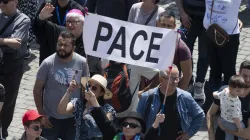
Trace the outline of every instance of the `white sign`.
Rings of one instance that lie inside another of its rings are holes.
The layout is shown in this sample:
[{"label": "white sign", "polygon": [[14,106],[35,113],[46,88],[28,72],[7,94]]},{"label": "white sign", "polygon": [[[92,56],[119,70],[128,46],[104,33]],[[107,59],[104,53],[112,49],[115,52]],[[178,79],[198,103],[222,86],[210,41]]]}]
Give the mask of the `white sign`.
[{"label": "white sign", "polygon": [[171,66],[175,52],[176,40],[177,36],[177,32],[173,30],[147,26],[136,24],[114,19],[89,13],[85,19],[83,30],[83,40],[86,54],[98,57],[129,64],[158,69],[165,69]]}]

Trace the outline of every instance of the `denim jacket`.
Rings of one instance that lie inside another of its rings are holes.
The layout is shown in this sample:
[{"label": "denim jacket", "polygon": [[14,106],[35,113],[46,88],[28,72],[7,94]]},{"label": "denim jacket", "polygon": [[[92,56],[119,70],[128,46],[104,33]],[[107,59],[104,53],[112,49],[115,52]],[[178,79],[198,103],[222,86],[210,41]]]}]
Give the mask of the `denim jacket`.
[{"label": "denim jacket", "polygon": [[[78,98],[73,98],[71,101],[71,102],[75,108],[74,113],[76,124],[76,136],[75,140],[91,140],[94,138],[98,139],[96,138],[102,139],[102,134],[99,129],[99,128],[96,124],[94,119],[91,115],[91,108],[89,111],[86,115],[83,116],[83,113],[86,107],[85,104],[87,103],[82,100]],[[101,107],[105,113],[112,113],[113,117],[115,117],[115,111],[113,107],[108,104],[103,104],[105,105]]]},{"label": "denim jacket", "polygon": [[[187,92],[178,88],[177,89],[177,108],[180,115],[181,121],[182,130],[186,133],[191,137],[198,131],[201,126],[203,121],[204,121],[205,115],[203,111],[193,98],[190,93]],[[143,93],[139,101],[138,107],[137,108],[137,112],[141,114],[143,118],[148,120],[143,120],[145,121],[147,130],[151,127],[159,110],[161,106],[159,94],[159,87],[155,87],[153,92],[154,96],[151,104],[150,111],[147,112],[150,114],[145,114],[145,110],[146,108],[149,95],[148,91]],[[147,117],[144,116],[149,116]]]}]

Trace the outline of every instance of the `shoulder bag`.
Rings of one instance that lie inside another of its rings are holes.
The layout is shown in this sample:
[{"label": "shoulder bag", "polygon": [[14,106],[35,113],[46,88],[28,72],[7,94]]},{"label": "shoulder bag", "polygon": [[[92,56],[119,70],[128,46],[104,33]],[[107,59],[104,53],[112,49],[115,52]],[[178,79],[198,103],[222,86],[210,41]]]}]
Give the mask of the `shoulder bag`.
[{"label": "shoulder bag", "polygon": [[158,6],[157,4],[155,8],[153,12],[152,10],[152,12],[148,18],[144,25],[147,25],[150,21],[154,15],[158,10],[159,7]]},{"label": "shoulder bag", "polygon": [[[227,43],[229,42],[229,34],[221,27],[217,24],[215,23],[211,24],[213,9],[214,7],[214,1],[216,0],[213,0],[212,3],[210,18],[210,24],[212,25],[210,25],[206,31],[206,34],[210,39],[213,43],[217,45],[217,47],[222,47]],[[238,22],[238,18],[237,17],[237,22],[235,27],[232,33],[233,33],[236,27]]]}]

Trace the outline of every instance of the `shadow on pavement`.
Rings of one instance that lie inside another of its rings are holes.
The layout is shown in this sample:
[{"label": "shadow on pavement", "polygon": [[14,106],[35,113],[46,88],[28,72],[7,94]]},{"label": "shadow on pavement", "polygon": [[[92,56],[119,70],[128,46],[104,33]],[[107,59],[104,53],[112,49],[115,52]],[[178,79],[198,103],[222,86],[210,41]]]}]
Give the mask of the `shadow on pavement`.
[{"label": "shadow on pavement", "polygon": [[32,52],[37,51],[39,52],[39,46],[35,43],[31,45],[31,50],[32,50],[31,53],[31,57],[29,59],[25,60],[24,65],[24,72],[26,72],[30,70],[31,68],[29,65],[31,62],[37,58],[38,57],[34,54]]}]

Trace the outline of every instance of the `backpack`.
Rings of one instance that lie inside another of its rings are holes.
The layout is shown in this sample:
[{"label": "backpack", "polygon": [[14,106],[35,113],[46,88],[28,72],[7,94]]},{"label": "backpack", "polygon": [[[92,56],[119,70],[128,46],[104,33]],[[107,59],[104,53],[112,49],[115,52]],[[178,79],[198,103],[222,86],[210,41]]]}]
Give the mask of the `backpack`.
[{"label": "backpack", "polygon": [[108,66],[104,69],[104,76],[107,80],[108,83],[107,88],[108,89],[113,93],[113,98],[112,96],[111,102],[112,106],[113,106],[117,113],[126,111],[130,106],[132,101],[132,99],[139,84],[139,82],[137,85],[135,89],[131,94],[131,92],[129,84],[130,75],[127,68],[126,64],[122,63],[120,63],[118,64],[114,62],[110,62]]}]

